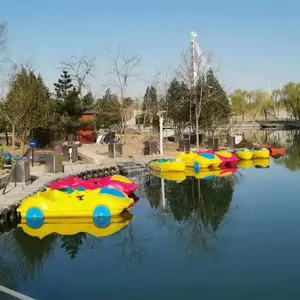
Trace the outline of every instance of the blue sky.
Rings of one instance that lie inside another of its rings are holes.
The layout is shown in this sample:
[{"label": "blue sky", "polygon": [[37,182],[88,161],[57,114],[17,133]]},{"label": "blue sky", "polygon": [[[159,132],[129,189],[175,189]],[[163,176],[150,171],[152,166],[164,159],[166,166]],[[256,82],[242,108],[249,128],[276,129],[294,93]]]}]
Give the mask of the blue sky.
[{"label": "blue sky", "polygon": [[129,89],[133,97],[144,93],[144,85],[151,82],[155,73],[167,69],[171,63],[174,67],[178,64],[181,55],[190,44],[190,30],[198,33],[200,47],[205,52],[213,52],[214,63],[220,70],[218,75],[227,89],[241,88],[246,89],[261,88],[267,90],[268,86],[266,78],[270,79],[272,89],[279,87],[280,82],[299,81],[300,59],[299,19],[300,1],[292,0],[287,1],[271,0],[187,0],[183,1],[175,0],[112,0],[108,1],[102,0],[45,1],[31,0],[1,0],[0,9],[0,21],[8,21],[8,45],[11,57],[15,60],[32,58],[36,68],[44,77],[50,88],[59,77],[59,62],[71,54],[78,55],[84,51],[88,54],[97,58],[97,66],[96,79],[90,81],[93,90],[96,94],[101,92],[105,79],[104,74],[109,70],[109,61],[105,50],[106,46],[114,51],[119,46],[125,51],[129,50],[141,56],[142,60],[139,72],[143,80]]}]

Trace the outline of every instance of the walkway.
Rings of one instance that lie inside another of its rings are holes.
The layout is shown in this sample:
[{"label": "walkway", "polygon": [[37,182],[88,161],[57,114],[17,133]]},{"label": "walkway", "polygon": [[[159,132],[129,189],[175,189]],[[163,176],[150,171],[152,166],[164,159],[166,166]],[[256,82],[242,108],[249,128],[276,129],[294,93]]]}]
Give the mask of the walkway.
[{"label": "walkway", "polygon": [[[32,184],[27,185],[24,183],[18,183],[16,187],[14,183],[9,183],[6,190],[6,194],[4,196],[1,190],[0,199],[0,219],[2,222],[8,220],[6,215],[9,211],[13,212],[16,207],[21,204],[24,199],[34,194],[43,189],[49,185],[53,182],[62,178],[70,176],[75,176],[79,173],[101,168],[100,166],[95,164],[73,164],[65,167],[65,173],[54,173],[56,174],[45,173],[45,166],[31,167],[31,175],[38,177]],[[116,165],[114,164],[110,165],[106,164],[105,167],[110,167]]]}]

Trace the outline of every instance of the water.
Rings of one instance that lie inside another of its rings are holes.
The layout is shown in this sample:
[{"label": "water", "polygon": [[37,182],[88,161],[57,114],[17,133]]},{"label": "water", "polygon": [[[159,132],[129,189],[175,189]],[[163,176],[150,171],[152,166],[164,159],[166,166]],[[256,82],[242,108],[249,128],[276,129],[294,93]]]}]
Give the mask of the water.
[{"label": "water", "polygon": [[[235,176],[219,178],[208,181],[187,180],[181,184],[165,181],[163,198],[160,179],[154,179],[147,183],[140,192],[140,199],[131,212],[135,217],[129,225],[114,235],[102,239],[83,233],[63,238],[57,234],[50,235],[41,240],[26,234],[19,228],[0,237],[0,283],[37,299],[130,299],[223,299],[256,299],[300,299],[300,287],[298,280],[300,273],[300,239],[299,235],[300,221],[299,215],[300,207],[300,171],[300,139],[296,136],[290,157],[271,162],[270,168],[239,169]],[[0,295],[0,299],[13,299],[2,295]]]}]

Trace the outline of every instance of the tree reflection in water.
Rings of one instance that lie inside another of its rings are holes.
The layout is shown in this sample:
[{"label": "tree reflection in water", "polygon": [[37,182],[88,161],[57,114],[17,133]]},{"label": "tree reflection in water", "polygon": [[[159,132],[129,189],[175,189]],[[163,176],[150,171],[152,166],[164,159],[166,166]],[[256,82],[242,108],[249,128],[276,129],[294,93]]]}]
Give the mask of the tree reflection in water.
[{"label": "tree reflection in water", "polygon": [[284,156],[276,160],[275,161],[276,164],[285,166],[288,169],[293,172],[296,171],[300,170],[300,132],[296,130],[293,137],[292,142],[287,144],[287,154]]},{"label": "tree reflection in water", "polygon": [[117,241],[117,245],[121,250],[120,254],[121,260],[124,264],[125,263],[127,269],[129,269],[132,264],[135,263],[141,263],[144,256],[147,255],[147,251],[145,246],[144,244],[147,240],[146,238],[138,234],[136,228],[130,224],[120,233],[120,237],[118,243]]},{"label": "tree reflection in water", "polygon": [[[16,256],[16,251],[12,246],[14,243],[12,235],[6,234],[1,236],[0,241],[0,284],[4,286],[17,291],[18,289],[18,277],[19,279],[21,269],[20,264],[20,255]],[[0,294],[1,298],[5,295]]]},{"label": "tree reflection in water", "polygon": [[23,271],[24,278],[33,278],[37,275],[41,273],[43,269],[43,265],[47,259],[49,259],[53,254],[55,249],[56,243],[56,235],[54,234],[47,236],[42,239],[35,237],[30,236],[23,232],[22,228],[18,228],[11,233],[13,237],[15,248],[18,253],[19,262]]},{"label": "tree reflection in water", "polygon": [[61,242],[61,246],[60,247],[65,249],[66,252],[72,260],[76,258],[78,254],[79,251],[83,245],[83,240],[85,240],[88,238],[87,237],[86,233],[76,233],[78,234],[67,236],[61,236],[60,238]]},{"label": "tree reflection in water", "polygon": [[184,244],[188,246],[190,253],[203,249],[209,251],[215,251],[215,247],[220,237],[218,236],[217,231],[229,209],[232,199],[235,184],[241,180],[241,174],[239,173],[226,177],[219,177],[209,180],[198,180],[193,177],[189,177],[183,183],[177,183],[173,181],[165,181],[165,197],[167,200],[167,207],[162,208],[160,203],[161,195],[161,183],[154,184],[149,181],[147,184],[148,196],[151,206],[155,208],[154,212],[161,227],[168,228],[171,233],[183,240]]},{"label": "tree reflection in water", "polygon": [[[18,284],[20,277],[24,280],[31,279],[37,276],[42,272],[45,261],[50,258],[53,254],[55,247],[56,236],[54,235],[48,236],[41,240],[35,237],[31,237],[22,231],[21,227],[12,231],[8,234],[1,235],[0,240],[0,284],[19,292]],[[0,299],[12,299],[4,295],[0,294]]]}]

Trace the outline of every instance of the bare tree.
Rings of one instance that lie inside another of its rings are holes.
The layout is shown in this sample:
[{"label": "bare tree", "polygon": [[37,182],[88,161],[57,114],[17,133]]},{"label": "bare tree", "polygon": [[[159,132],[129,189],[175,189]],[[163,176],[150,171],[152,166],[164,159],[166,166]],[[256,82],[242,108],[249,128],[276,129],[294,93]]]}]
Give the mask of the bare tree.
[{"label": "bare tree", "polygon": [[96,64],[95,66],[96,58],[94,57],[90,57],[85,53],[84,52],[78,57],[73,55],[67,58],[63,61],[61,63],[61,69],[68,71],[68,72],[71,76],[71,77],[75,84],[74,85],[79,89],[81,97],[82,97],[82,89],[89,89],[89,85],[88,80],[90,78],[95,78],[94,73],[96,69]]},{"label": "bare tree", "polygon": [[6,60],[6,54],[7,36],[7,27],[6,23],[2,22],[0,22],[0,72],[2,76],[4,72],[3,68],[4,64],[4,63]]},{"label": "bare tree", "polygon": [[9,65],[8,70],[5,74],[7,79],[6,82],[7,86],[9,86],[10,87],[15,80],[18,75],[22,70],[26,70],[28,72],[34,72],[35,70],[34,61],[30,58],[26,59],[22,59],[18,62],[11,60],[9,60]]},{"label": "bare tree", "polygon": [[212,93],[204,93],[205,85],[205,80],[207,72],[210,67],[211,60],[212,54],[207,55],[195,53],[191,51],[189,51],[182,56],[181,62],[176,72],[178,80],[186,84],[189,88],[189,99],[183,99],[190,102],[190,122],[192,118],[191,115],[192,112],[191,107],[194,106],[195,110],[195,120],[196,142],[196,147],[199,148],[199,120],[202,110],[205,105],[208,105],[209,101],[213,100],[214,98]]},{"label": "bare tree", "polygon": [[136,73],[136,70],[140,65],[141,58],[137,55],[130,52],[122,52],[119,47],[115,56],[114,56],[108,48],[107,50],[109,55],[112,63],[112,68],[107,74],[107,85],[117,89],[119,93],[121,103],[122,105],[126,96],[128,86],[131,80],[138,78],[138,73]]},{"label": "bare tree", "polygon": [[152,85],[156,88],[158,96],[158,98],[161,103],[165,102],[166,97],[170,84],[172,78],[174,78],[174,74],[172,64],[165,66],[167,67],[162,66],[162,70],[156,74],[155,75],[153,79]]},{"label": "bare tree", "polygon": [[3,22],[1,22],[0,25],[0,50],[2,50],[6,47],[7,37],[7,24]]},{"label": "bare tree", "polygon": [[[150,84],[152,86],[155,88],[157,96],[157,100],[156,107],[148,106],[150,107],[145,107],[144,121],[145,123],[147,117],[148,117],[152,118],[156,116],[158,111],[166,111],[166,115],[168,113],[167,111],[167,107],[166,102],[168,91],[170,84],[171,80],[174,76],[173,71],[174,69],[171,64],[165,66],[161,64],[161,70],[154,75]],[[167,130],[166,132],[166,137],[167,135]]]},{"label": "bare tree", "polygon": [[136,72],[137,69],[140,65],[141,58],[137,55],[130,52],[123,52],[119,47],[116,55],[113,55],[111,51],[107,49],[109,56],[111,60],[112,66],[111,70],[107,74],[107,79],[106,86],[117,90],[121,106],[120,105],[121,125],[123,130],[126,135],[126,127],[128,112],[128,106],[125,101],[127,97],[127,90],[130,83],[139,76]]}]

